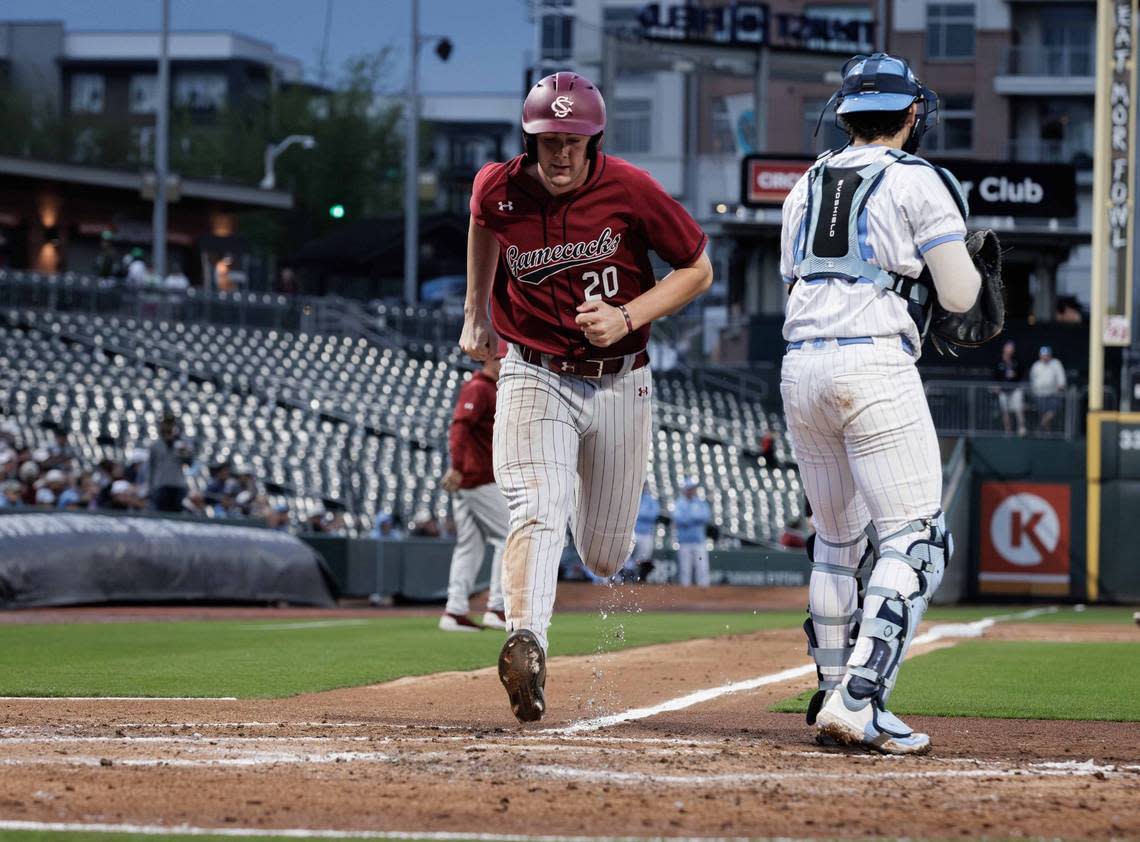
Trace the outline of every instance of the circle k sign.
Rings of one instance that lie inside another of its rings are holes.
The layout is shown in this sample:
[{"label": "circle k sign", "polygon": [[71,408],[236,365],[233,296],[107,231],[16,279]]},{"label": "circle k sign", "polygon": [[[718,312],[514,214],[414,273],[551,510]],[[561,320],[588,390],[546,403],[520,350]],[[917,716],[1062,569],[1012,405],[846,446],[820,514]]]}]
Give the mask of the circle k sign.
[{"label": "circle k sign", "polygon": [[1067,584],[1070,564],[1070,486],[1063,483],[1019,483],[985,482],[982,487],[981,579],[995,581],[1035,581]]}]

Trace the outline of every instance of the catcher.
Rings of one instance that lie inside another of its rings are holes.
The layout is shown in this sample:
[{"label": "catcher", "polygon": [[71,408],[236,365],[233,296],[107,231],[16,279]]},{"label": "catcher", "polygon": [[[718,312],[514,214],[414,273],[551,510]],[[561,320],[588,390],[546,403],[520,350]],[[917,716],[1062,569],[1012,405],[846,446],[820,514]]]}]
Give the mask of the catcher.
[{"label": "catcher", "polygon": [[952,543],[940,505],[942,482],[939,446],[916,363],[924,337],[940,347],[979,344],[1000,332],[1003,320],[1000,278],[1000,250],[992,231],[966,236],[967,202],[954,176],[914,155],[922,136],[937,120],[937,95],[920,83],[902,58],[880,53],[855,56],[844,65],[842,86],[833,98],[839,123],[852,139],[846,147],[823,154],[791,191],[783,207],[781,270],[789,290],[783,334],[788,343],[781,374],[783,404],[817,531],[807,545],[812,570],[806,631],[820,686],[808,709],[808,722],[817,726],[819,739],[866,746],[891,755],[928,752],[930,737],[915,731],[886,708],[900,665],[951,555]]}]

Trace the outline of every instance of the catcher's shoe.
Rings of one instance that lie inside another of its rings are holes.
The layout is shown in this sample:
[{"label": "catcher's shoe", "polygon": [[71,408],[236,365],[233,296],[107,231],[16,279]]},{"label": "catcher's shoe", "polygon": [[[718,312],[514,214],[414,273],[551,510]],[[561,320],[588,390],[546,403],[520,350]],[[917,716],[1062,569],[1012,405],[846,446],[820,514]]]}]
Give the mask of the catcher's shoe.
[{"label": "catcher's shoe", "polygon": [[488,610],[483,615],[481,621],[482,625],[486,628],[504,630],[506,629],[506,619],[504,611],[496,611]]},{"label": "catcher's shoe", "polygon": [[440,630],[452,632],[479,632],[484,628],[465,615],[448,613],[444,613],[440,618],[438,626]]},{"label": "catcher's shoe", "polygon": [[531,631],[523,629],[514,632],[509,636],[500,653],[498,664],[498,672],[501,683],[507,691],[512,711],[520,722],[530,722],[540,720],[545,711],[544,687],[546,675],[545,655],[538,640]]},{"label": "catcher's shoe", "polygon": [[816,718],[820,741],[830,738],[842,745],[863,746],[884,754],[899,755],[919,755],[928,753],[931,747],[929,735],[915,732],[893,714],[881,708],[876,699],[854,699],[848,692],[846,687],[841,685],[828,695]]}]

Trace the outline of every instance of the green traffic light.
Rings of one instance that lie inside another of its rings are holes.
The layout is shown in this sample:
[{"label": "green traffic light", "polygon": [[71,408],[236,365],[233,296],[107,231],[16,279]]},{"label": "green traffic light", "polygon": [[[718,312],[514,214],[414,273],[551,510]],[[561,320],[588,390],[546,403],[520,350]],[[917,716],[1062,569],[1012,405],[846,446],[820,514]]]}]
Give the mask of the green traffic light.
[{"label": "green traffic light", "polygon": [[329,209],[329,214],[332,218],[339,219],[343,218],[346,212],[344,206],[341,204],[334,204]]}]

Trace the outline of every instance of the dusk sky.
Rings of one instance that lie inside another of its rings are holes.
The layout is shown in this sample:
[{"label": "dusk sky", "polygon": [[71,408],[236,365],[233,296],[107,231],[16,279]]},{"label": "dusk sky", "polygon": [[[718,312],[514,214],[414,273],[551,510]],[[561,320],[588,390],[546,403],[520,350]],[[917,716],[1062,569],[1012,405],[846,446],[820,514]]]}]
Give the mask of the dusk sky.
[{"label": "dusk sky", "polygon": [[[333,4],[328,53],[329,78],[336,78],[347,58],[388,46],[394,47],[392,88],[402,87],[406,72],[411,0],[171,0],[171,30],[223,30],[239,32],[273,44],[278,51],[302,60],[308,78],[316,80],[325,22],[326,2]],[[456,49],[447,63],[440,62],[429,43],[421,49],[421,90],[425,92],[514,92],[521,89],[524,63],[533,51],[533,26],[527,21],[527,0],[420,0],[420,29],[422,34],[448,36]],[[0,20],[64,20],[67,30],[158,30],[162,18],[159,0],[4,0],[0,5]]]}]

